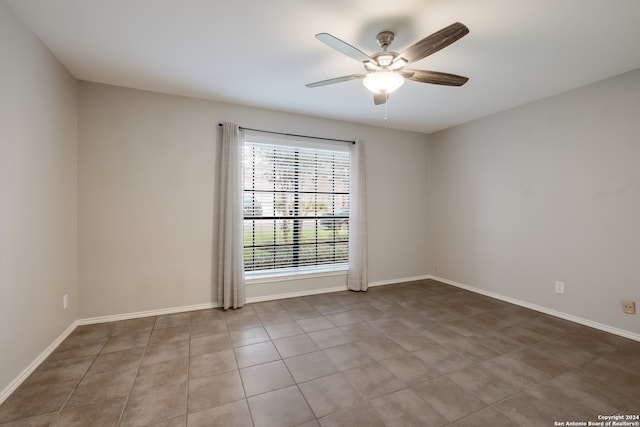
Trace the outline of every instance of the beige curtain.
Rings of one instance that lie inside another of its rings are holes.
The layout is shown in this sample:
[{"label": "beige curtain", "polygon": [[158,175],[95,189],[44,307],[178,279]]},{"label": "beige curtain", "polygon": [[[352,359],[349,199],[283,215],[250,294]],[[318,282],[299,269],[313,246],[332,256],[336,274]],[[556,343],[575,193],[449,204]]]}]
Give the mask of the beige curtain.
[{"label": "beige curtain", "polygon": [[219,185],[219,225],[218,230],[217,291],[218,305],[225,309],[242,307],[246,301],[244,277],[243,256],[242,170],[242,143],[238,124],[224,122],[222,128],[222,149]]},{"label": "beige curtain", "polygon": [[358,291],[364,291],[368,290],[367,231],[366,198],[365,161],[364,143],[360,140],[350,147],[351,175],[350,201],[349,222],[349,265],[347,285],[349,290]]}]

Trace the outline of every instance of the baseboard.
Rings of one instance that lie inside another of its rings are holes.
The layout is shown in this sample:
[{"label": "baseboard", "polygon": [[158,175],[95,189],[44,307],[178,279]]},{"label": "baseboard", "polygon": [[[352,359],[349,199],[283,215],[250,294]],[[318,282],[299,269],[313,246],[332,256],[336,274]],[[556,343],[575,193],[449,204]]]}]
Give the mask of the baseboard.
[{"label": "baseboard", "polygon": [[181,306],[159,309],[137,312],[88,318],[78,320],[78,325],[85,325],[118,321],[139,318],[171,314],[209,309],[219,307],[216,301],[213,303],[207,303],[188,306]]},{"label": "baseboard", "polygon": [[315,295],[335,292],[346,291],[348,287],[344,286],[338,286],[340,287],[324,288],[311,290],[286,293],[255,297],[247,298],[246,303],[255,303],[275,300],[282,299]]},{"label": "baseboard", "polygon": [[417,276],[394,279],[381,281],[369,282],[368,285],[370,287],[383,286],[393,284],[403,283],[415,281],[426,280],[433,277],[430,275],[425,275],[421,276]]},{"label": "baseboard", "polygon": [[2,404],[35,370],[75,329],[78,325],[78,321],[75,321],[64,331],[35,359],[12,381],[0,392],[0,404]]},{"label": "baseboard", "polygon": [[[298,297],[308,296],[329,293],[344,291],[349,289],[345,286],[338,287],[334,287],[294,292],[247,298],[247,303],[253,303]],[[382,281],[370,282],[368,283],[368,287],[372,287],[396,284],[429,279],[432,276],[427,275],[423,276],[416,276]]]},{"label": "baseboard", "polygon": [[614,327],[587,319],[562,312],[496,293],[471,286],[433,275],[430,275],[430,279],[473,292],[486,296],[507,302],[526,308],[576,323],[634,340],[640,342],[640,334]]},{"label": "baseboard", "polygon": [[[75,321],[46,349],[33,361],[10,383],[0,392],[0,404],[19,387],[22,383],[78,326],[126,320],[145,317],[171,314],[215,308],[219,307],[217,302],[186,306],[182,306],[136,312],[79,319]],[[327,288],[248,298],[246,303],[254,303],[275,300],[337,292],[348,290],[345,286]],[[382,281],[370,282],[369,287],[380,286],[428,279],[432,276],[418,276]]]},{"label": "baseboard", "polygon": [[[215,308],[219,307],[218,302],[187,306],[183,306],[152,310],[114,315],[95,317],[91,318],[79,319],[77,325],[85,325],[132,319],[153,316],[172,314],[181,312],[194,311]],[[325,288],[277,294],[247,298],[246,303],[253,303],[307,296],[344,291],[349,289],[345,286]],[[373,282],[369,282],[368,286],[371,287],[429,279],[431,276],[427,275]]]}]

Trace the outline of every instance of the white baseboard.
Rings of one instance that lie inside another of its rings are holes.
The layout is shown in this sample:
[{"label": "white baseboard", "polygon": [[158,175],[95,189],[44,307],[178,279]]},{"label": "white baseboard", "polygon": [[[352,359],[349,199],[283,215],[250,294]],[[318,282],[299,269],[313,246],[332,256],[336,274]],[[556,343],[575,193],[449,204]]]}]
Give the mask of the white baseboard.
[{"label": "white baseboard", "polygon": [[[81,319],[75,321],[17,377],[0,392],[0,405],[55,349],[60,343],[70,335],[77,326],[139,318],[215,308],[219,307],[218,302],[176,307]],[[431,279],[460,288],[540,312],[634,340],[640,341],[640,335],[635,333],[575,316],[478,288],[433,275],[425,275],[380,281],[370,282],[368,287],[373,287]],[[251,303],[336,292],[345,291],[346,287],[335,287],[248,298],[246,303]]]},{"label": "white baseboard", "polygon": [[28,377],[78,326],[139,318],[145,317],[208,309],[218,307],[218,303],[206,303],[189,306],[184,306],[130,313],[81,319],[75,321],[58,337],[9,384],[0,392],[0,404],[14,392]]},{"label": "white baseboard", "polygon": [[421,276],[417,276],[394,279],[381,281],[369,282],[367,286],[372,287],[381,286],[393,284],[403,283],[415,281],[426,280],[433,277],[430,275],[425,275]]},{"label": "white baseboard", "polygon": [[64,331],[35,359],[12,381],[3,389],[0,392],[0,404],[2,404],[35,370],[75,329],[78,325],[78,321],[75,321]]},{"label": "white baseboard", "polygon": [[344,286],[340,286],[338,287],[326,288],[310,290],[306,291],[301,291],[279,294],[247,298],[246,303],[255,303],[283,299],[298,297],[315,295],[335,292],[346,291],[348,287]]},{"label": "white baseboard", "polygon": [[[187,306],[182,306],[160,309],[137,312],[127,313],[89,318],[79,319],[76,325],[85,325],[132,319],[137,318],[170,314],[216,308],[220,307],[217,302]],[[307,296],[344,291],[349,289],[345,286],[334,287],[292,292],[286,293],[252,297],[247,298],[246,303],[253,303]],[[430,275],[410,277],[372,282],[367,283],[369,287],[381,286],[430,279]]]},{"label": "white baseboard", "polygon": [[137,312],[88,318],[78,320],[78,325],[85,325],[118,321],[139,318],[171,314],[209,309],[219,307],[216,301],[213,303],[207,303],[188,306],[182,306],[159,309]]},{"label": "white baseboard", "polygon": [[463,289],[520,306],[526,308],[556,317],[560,318],[620,336],[640,342],[640,334],[618,328],[555,310],[503,295],[464,284],[440,277],[431,275],[430,279]]},{"label": "white baseboard", "polygon": [[[10,383],[0,391],[0,404],[19,387],[22,383],[78,326],[118,321],[139,318],[215,308],[219,307],[218,302],[213,302],[188,306],[183,306],[120,314],[79,319],[75,321],[58,337]],[[344,291],[348,290],[346,286],[328,288],[311,290],[248,298],[246,303],[254,303],[282,299]],[[401,283],[411,281],[428,279],[430,276],[420,276],[416,277],[412,277],[368,283],[370,287]]]},{"label": "white baseboard", "polygon": [[[247,298],[247,303],[253,303],[298,297],[308,296],[328,293],[339,292],[348,290],[347,286],[335,287],[318,289],[278,294],[256,297]],[[432,276],[427,275],[423,276],[416,276],[382,281],[370,282],[368,283],[368,287],[372,287],[396,284],[429,279]]]}]

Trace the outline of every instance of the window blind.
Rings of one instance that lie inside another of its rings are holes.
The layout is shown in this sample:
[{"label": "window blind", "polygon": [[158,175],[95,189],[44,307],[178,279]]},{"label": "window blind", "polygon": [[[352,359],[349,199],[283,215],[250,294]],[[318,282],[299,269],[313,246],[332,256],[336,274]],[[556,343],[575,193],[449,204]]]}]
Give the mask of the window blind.
[{"label": "window blind", "polygon": [[272,144],[245,139],[243,150],[243,167],[244,265],[246,278],[253,278],[272,275],[295,274],[348,269],[348,260],[350,160],[348,151],[334,147],[313,148],[301,144],[297,146],[289,140],[287,144]]}]

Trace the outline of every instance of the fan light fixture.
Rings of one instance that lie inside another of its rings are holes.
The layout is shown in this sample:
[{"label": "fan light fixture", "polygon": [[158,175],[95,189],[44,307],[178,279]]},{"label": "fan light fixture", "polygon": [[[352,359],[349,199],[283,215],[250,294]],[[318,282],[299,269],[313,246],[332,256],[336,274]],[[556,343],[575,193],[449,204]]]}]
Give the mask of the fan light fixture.
[{"label": "fan light fixture", "polygon": [[367,89],[374,93],[391,93],[403,85],[405,79],[401,74],[391,71],[379,71],[370,73],[364,78],[363,83]]}]

